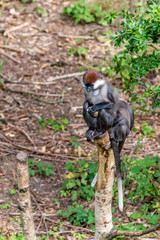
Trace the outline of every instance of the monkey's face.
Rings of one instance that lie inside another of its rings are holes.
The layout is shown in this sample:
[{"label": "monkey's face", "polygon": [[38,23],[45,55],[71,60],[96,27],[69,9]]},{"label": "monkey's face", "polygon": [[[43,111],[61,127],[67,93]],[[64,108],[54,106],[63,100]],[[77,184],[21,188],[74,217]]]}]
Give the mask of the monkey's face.
[{"label": "monkey's face", "polygon": [[105,80],[103,80],[102,75],[95,70],[89,70],[84,74],[83,79],[82,85],[85,91],[85,95],[88,96],[96,96],[100,93],[100,89],[104,86],[105,82]]}]

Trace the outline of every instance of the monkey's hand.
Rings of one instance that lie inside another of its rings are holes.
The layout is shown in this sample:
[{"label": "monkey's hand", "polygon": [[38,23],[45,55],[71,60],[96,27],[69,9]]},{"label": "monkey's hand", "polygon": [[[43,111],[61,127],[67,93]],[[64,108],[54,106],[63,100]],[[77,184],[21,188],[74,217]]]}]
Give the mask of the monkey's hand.
[{"label": "monkey's hand", "polygon": [[99,111],[103,109],[108,109],[108,110],[112,108],[114,104],[115,103],[109,102],[102,102],[97,104],[96,104],[88,108],[88,110],[89,114],[93,117],[98,117]]},{"label": "monkey's hand", "polygon": [[86,134],[85,134],[87,138],[87,141],[92,141],[90,140],[94,139],[99,136],[103,134],[103,132],[95,130],[88,129],[86,132]]}]

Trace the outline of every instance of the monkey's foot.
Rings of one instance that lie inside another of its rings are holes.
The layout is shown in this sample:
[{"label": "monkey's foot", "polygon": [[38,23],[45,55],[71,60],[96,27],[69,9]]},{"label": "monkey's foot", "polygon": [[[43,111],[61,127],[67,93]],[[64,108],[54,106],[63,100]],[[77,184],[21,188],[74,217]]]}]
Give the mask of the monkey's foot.
[{"label": "monkey's foot", "polygon": [[111,131],[109,135],[110,135],[110,139],[112,139],[116,142],[122,142],[122,139],[118,138],[117,140],[115,137],[115,135],[113,131]]},{"label": "monkey's foot", "polygon": [[95,130],[90,130],[89,128],[86,132],[86,134],[85,134],[87,138],[87,141],[92,141],[90,140],[94,139],[99,136],[103,134],[103,132]]}]

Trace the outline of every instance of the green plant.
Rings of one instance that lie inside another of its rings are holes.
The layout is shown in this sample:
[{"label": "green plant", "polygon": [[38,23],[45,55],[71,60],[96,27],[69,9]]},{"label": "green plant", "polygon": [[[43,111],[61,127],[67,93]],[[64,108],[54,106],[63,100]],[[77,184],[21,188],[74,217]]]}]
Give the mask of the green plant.
[{"label": "green plant", "polygon": [[[20,233],[19,232],[16,236],[16,234],[12,232],[12,234],[9,239],[12,240],[25,240],[26,239],[24,235]],[[6,240],[9,238],[5,236],[0,236],[0,240]]]},{"label": "green plant", "polygon": [[29,173],[30,177],[33,176],[35,176],[36,173],[38,173],[42,175],[44,175],[48,177],[53,174],[54,174],[53,167],[53,163],[47,165],[43,162],[37,162],[33,159],[28,159]]},{"label": "green plant", "polygon": [[40,6],[38,6],[33,10],[36,11],[37,14],[41,17],[48,15],[47,14],[47,12]]},{"label": "green plant", "polygon": [[75,149],[79,149],[77,148],[82,144],[78,142],[77,143],[77,138],[76,137],[72,137],[71,135],[70,139],[73,140],[69,142],[74,146]]},{"label": "green plant", "polygon": [[[137,141],[137,145],[135,149],[136,153],[137,152],[141,149],[139,148],[142,148],[142,142],[144,138],[145,135],[148,139],[149,138],[154,137],[154,134],[152,133],[156,132],[156,129],[153,129],[150,125],[149,127],[148,123],[143,123],[141,126],[141,135],[138,139]],[[136,129],[135,129],[136,131],[138,130]]]},{"label": "green plant", "polygon": [[[147,103],[147,99],[150,99],[152,102],[152,108],[160,107],[160,103],[159,99],[160,95],[160,86],[158,85],[146,84],[143,78],[145,78],[146,74],[159,68],[160,68],[160,47],[159,49],[160,37],[159,33],[160,31],[160,24],[159,26],[160,18],[160,8],[159,1],[148,1],[145,9],[140,2],[135,14],[123,11],[123,9],[121,13],[111,13],[110,11],[106,18],[109,23],[112,23],[117,17],[121,16],[121,23],[122,29],[111,39],[116,47],[124,46],[124,49],[117,54],[113,57],[111,67],[104,71],[111,74],[114,71],[117,75],[121,77],[124,85],[124,90],[130,94],[131,100],[136,102],[141,110],[147,111],[151,111]],[[143,93],[141,92],[139,96],[135,90],[138,86],[142,89]]]},{"label": "green plant", "polygon": [[57,119],[38,119],[38,126],[40,129],[47,128],[45,127],[50,126],[57,132],[61,130],[64,131],[66,128],[66,126],[69,122],[69,120],[67,119],[55,120]]},{"label": "green plant", "polygon": [[82,240],[87,238],[88,237],[84,234],[72,232],[73,237],[77,239],[78,240]]},{"label": "green plant", "polygon": [[77,226],[79,226],[84,223],[90,225],[88,224],[92,224],[95,223],[94,214],[91,209],[90,209],[86,211],[83,206],[76,203],[75,202],[75,206],[68,206],[67,211],[63,211],[62,217],[65,218],[70,219],[70,222]]},{"label": "green plant", "polygon": [[66,161],[66,165],[65,169],[68,171],[70,171],[67,176],[63,183],[61,192],[61,196],[64,196],[71,195],[72,202],[73,201],[77,200],[78,197],[83,197],[81,198],[87,199],[87,201],[91,200],[91,199],[94,195],[94,188],[91,188],[90,185],[92,181],[97,170],[97,163],[95,164],[87,163],[85,159],[80,160],[82,161],[79,160],[75,162],[75,164],[72,163],[68,161],[67,163]]},{"label": "green plant", "polygon": [[77,50],[72,47],[71,49],[70,47],[68,54],[71,55],[76,55],[80,56],[83,55],[81,56],[88,55],[88,50],[87,49],[83,47],[79,47]]},{"label": "green plant", "polygon": [[15,195],[16,194],[16,190],[14,189],[12,189],[8,192],[12,195]]},{"label": "green plant", "polygon": [[87,49],[83,47],[79,47],[77,50],[78,55],[88,55],[88,50]]},{"label": "green plant", "polygon": [[102,25],[106,25],[106,21],[104,21],[104,19],[106,15],[106,13],[102,11],[102,7],[98,4],[95,3],[94,5],[88,5],[85,0],[79,0],[81,1],[76,1],[70,6],[64,8],[64,12],[63,13],[70,17],[74,18],[75,19],[75,23],[84,22],[88,23],[96,21],[98,21],[98,23]]},{"label": "green plant", "polygon": [[[139,160],[133,159],[135,158],[127,159],[126,161],[122,161],[123,173],[124,171],[127,175],[124,181],[125,185],[125,189],[128,186],[132,186],[128,193],[127,198],[135,202],[138,201],[140,205],[141,203],[142,205],[141,210],[143,213],[143,217],[148,213],[146,212],[151,211],[156,207],[155,203],[156,199],[158,202],[159,195],[160,193],[158,188],[156,182],[160,180],[158,175],[157,174],[160,164],[160,158],[158,157],[154,157],[150,158],[149,156],[143,159]],[[136,219],[140,217],[140,212],[136,212],[130,216],[134,219]],[[145,202],[147,198],[147,205]]]},{"label": "green plant", "polygon": [[1,210],[2,209],[6,209],[10,208],[10,205],[8,204],[4,204],[0,205]]}]

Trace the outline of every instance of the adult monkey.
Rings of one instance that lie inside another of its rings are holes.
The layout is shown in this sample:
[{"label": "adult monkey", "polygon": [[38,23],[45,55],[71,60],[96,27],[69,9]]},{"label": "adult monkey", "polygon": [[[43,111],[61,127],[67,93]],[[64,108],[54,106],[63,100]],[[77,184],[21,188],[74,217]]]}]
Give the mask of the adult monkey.
[{"label": "adult monkey", "polygon": [[120,99],[119,100],[118,91],[111,86],[110,83],[103,79],[101,74],[95,70],[88,70],[84,75],[82,85],[84,89],[85,93],[86,100],[83,105],[83,116],[89,128],[86,132],[86,136],[88,141],[90,141],[95,138],[103,134],[108,130],[110,137],[111,145],[114,152],[115,159],[116,165],[116,170],[118,182],[118,189],[119,207],[120,211],[123,211],[123,202],[122,179],[121,168],[120,153],[126,138],[128,135],[133,125],[134,121],[134,115],[132,109],[128,103]]}]

